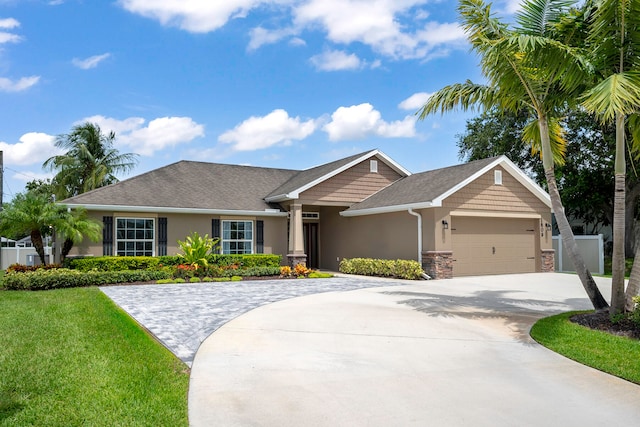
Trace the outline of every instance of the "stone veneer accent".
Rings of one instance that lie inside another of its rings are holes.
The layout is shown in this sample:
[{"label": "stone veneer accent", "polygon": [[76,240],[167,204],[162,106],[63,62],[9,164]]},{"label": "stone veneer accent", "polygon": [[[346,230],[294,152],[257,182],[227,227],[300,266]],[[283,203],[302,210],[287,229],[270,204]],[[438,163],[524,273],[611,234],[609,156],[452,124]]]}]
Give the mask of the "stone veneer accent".
[{"label": "stone veneer accent", "polygon": [[426,251],[428,252],[423,252],[422,261],[423,268],[428,275],[433,279],[449,279],[453,277],[453,251]]},{"label": "stone veneer accent", "polygon": [[306,267],[307,255],[305,254],[288,254],[287,256],[288,264],[291,268],[295,268],[295,266],[299,264],[304,264]]},{"label": "stone veneer accent", "polygon": [[542,249],[541,254],[542,261],[541,270],[543,272],[555,272],[555,249]]}]

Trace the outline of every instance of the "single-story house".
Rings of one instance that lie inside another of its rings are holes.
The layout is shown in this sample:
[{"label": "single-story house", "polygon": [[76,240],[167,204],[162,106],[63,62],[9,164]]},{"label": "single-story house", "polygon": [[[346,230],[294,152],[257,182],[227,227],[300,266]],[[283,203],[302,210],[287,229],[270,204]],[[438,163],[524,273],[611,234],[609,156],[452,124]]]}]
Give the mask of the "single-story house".
[{"label": "single-story house", "polygon": [[221,253],[279,253],[290,263],[305,262],[309,267],[337,270],[341,259],[357,257],[420,260],[427,274],[436,278],[470,275],[552,271],[554,263],[551,233],[551,207],[549,195],[508,159],[502,156],[420,173],[411,173],[379,150],[372,150],[305,170],[293,170],[188,161],[181,161],[62,201],[69,207],[83,207],[104,224],[102,241],[96,244],[85,242],[74,249],[77,255],[171,255],[179,252],[177,242],[193,232],[220,238]]}]

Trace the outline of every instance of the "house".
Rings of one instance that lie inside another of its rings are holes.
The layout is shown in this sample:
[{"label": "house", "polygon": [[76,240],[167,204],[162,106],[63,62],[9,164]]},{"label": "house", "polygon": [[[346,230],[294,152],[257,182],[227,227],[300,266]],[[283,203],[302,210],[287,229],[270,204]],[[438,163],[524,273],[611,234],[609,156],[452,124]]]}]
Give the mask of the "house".
[{"label": "house", "polygon": [[305,170],[292,170],[186,161],[181,161],[63,201],[69,207],[83,207],[104,224],[102,241],[98,244],[84,243],[75,249],[76,254],[107,255],[165,255],[179,252],[177,242],[194,231],[220,238],[222,253],[279,253],[290,263],[306,262],[309,267],[337,270],[341,258],[361,257],[420,260],[428,274],[436,278],[470,275],[552,271],[554,260],[551,235],[551,207],[549,195],[504,156],[486,159],[426,172],[413,174],[377,149]]}]

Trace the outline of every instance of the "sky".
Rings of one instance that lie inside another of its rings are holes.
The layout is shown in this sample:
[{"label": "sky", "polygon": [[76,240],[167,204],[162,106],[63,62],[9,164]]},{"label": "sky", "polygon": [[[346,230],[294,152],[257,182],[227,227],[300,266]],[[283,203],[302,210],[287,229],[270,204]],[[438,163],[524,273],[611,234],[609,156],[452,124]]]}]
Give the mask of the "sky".
[{"label": "sky", "polygon": [[[88,121],[98,124],[103,132],[116,132],[116,148],[122,153],[138,153],[138,166],[123,179],[182,160],[189,160],[291,169],[304,169],[376,148],[410,171],[417,172],[458,164],[457,136],[465,131],[465,122],[478,112],[457,112],[431,116],[420,122],[415,114],[431,93],[449,84],[469,80],[482,82],[481,72],[457,21],[455,1],[433,0],[0,0],[0,146],[4,162],[3,201],[9,201],[29,180],[50,178],[54,173],[42,168],[44,160],[61,153],[53,144],[57,136],[69,133],[74,126]],[[517,0],[495,0],[493,9],[508,20],[517,9]]]}]

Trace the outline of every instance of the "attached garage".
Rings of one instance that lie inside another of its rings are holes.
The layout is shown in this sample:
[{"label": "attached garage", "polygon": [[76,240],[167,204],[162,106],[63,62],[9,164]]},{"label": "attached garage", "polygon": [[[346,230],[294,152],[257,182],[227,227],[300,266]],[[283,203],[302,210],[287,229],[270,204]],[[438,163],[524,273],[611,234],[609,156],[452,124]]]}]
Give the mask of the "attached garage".
[{"label": "attached garage", "polygon": [[471,217],[451,217],[451,227],[453,262],[453,275],[457,277],[461,276],[516,273],[529,273],[537,271],[537,254],[540,250],[538,245],[539,237],[539,220],[526,218],[493,218]]}]

